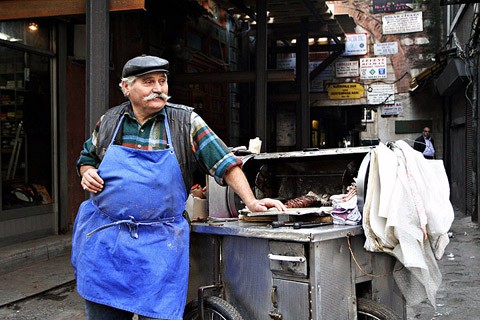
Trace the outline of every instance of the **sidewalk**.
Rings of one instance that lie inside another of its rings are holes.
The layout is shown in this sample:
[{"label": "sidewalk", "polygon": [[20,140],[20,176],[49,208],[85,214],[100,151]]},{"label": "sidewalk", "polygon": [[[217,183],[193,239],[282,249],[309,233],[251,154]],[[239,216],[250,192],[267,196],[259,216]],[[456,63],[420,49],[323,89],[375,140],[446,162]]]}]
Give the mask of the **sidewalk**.
[{"label": "sidewalk", "polygon": [[71,234],[65,235],[51,236],[36,240],[22,243],[0,248],[0,307],[4,306],[11,303],[46,291],[74,280],[73,269],[70,263]]},{"label": "sidewalk", "polygon": [[474,320],[479,319],[480,311],[480,233],[479,224],[471,222],[471,216],[465,216],[462,212],[455,211],[455,219],[452,225],[450,242],[446,249],[443,258],[437,262],[444,278],[437,294],[436,309],[426,303],[421,304],[407,309],[408,320],[431,320],[435,319],[468,320]]}]

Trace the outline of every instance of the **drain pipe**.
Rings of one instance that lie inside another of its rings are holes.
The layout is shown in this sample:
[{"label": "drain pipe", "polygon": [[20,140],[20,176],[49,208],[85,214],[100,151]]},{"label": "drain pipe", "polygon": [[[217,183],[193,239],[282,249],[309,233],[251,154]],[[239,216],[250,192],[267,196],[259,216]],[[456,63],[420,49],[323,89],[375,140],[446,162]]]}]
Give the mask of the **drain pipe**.
[{"label": "drain pipe", "polygon": [[479,59],[478,53],[475,56],[468,60],[468,67],[471,74],[472,84],[472,96],[471,100],[472,106],[472,112],[473,120],[472,129],[474,129],[473,137],[477,137],[476,142],[474,145],[475,150],[474,153],[475,157],[473,163],[474,168],[472,168],[475,175],[475,179],[474,183],[475,191],[474,202],[472,205],[472,216],[471,218],[473,222],[478,222],[478,215],[480,199],[480,186],[478,177],[479,177],[478,169],[480,168],[480,157],[478,157],[478,152],[480,149],[480,141],[479,118],[478,95],[479,76],[478,67]]},{"label": "drain pipe", "polygon": [[472,108],[472,128],[475,132],[472,132],[473,137],[477,137],[473,147],[474,147],[474,155],[475,155],[473,163],[474,181],[474,187],[475,189],[472,206],[472,213],[471,220],[478,223],[478,219],[480,199],[480,183],[479,178],[480,158],[478,154],[480,147],[479,113],[478,100],[479,73],[478,70],[479,54],[476,50],[478,46],[478,40],[480,33],[480,4],[476,3],[474,10],[474,28],[471,40],[470,49],[473,53],[467,61],[470,74],[471,74],[472,84],[472,96],[471,100]]}]

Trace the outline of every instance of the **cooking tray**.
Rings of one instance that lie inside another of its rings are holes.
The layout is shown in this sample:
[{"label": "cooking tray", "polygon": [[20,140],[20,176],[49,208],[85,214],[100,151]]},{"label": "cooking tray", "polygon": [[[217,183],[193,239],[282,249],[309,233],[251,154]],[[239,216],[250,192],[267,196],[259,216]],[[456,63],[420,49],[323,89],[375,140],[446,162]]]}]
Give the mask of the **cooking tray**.
[{"label": "cooking tray", "polygon": [[305,208],[289,208],[285,211],[279,211],[275,208],[262,212],[251,212],[242,210],[241,214],[245,214],[249,217],[265,216],[288,215],[300,216],[312,214],[313,215],[324,215],[328,214],[334,208],[330,207],[309,207]]}]

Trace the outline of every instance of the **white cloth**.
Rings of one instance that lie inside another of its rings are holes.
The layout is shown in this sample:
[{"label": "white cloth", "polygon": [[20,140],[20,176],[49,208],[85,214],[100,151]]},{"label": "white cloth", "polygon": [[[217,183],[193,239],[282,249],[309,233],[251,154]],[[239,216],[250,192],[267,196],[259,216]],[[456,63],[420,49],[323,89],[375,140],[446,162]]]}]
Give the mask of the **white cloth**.
[{"label": "white cloth", "polygon": [[[366,239],[364,247],[369,251],[378,252],[386,252],[396,257],[405,268],[395,268],[394,277],[408,304],[414,304],[419,303],[427,297],[434,307],[436,294],[441,281],[441,274],[435,258],[440,259],[448,242],[447,233],[453,221],[454,213],[449,198],[449,186],[442,160],[427,160],[403,141],[395,141],[390,149],[382,143],[371,151],[370,168],[363,212],[363,223]],[[423,240],[423,229],[427,232],[428,238]]]}]

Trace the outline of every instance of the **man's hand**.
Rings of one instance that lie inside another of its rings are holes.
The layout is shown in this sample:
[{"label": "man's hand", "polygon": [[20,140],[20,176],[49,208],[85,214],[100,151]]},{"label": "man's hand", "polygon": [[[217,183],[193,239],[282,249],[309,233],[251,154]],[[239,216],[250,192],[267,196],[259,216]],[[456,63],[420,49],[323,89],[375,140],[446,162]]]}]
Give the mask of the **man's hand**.
[{"label": "man's hand", "polygon": [[95,193],[100,192],[103,188],[104,181],[101,178],[98,174],[96,168],[92,166],[81,166],[79,171],[82,176],[81,184],[83,189],[87,191]]},{"label": "man's hand", "polygon": [[267,198],[262,198],[264,199],[256,200],[252,201],[251,203],[247,204],[247,208],[252,212],[263,212],[268,210],[268,208],[275,208],[279,211],[286,211],[287,209],[283,203],[278,200]]}]

